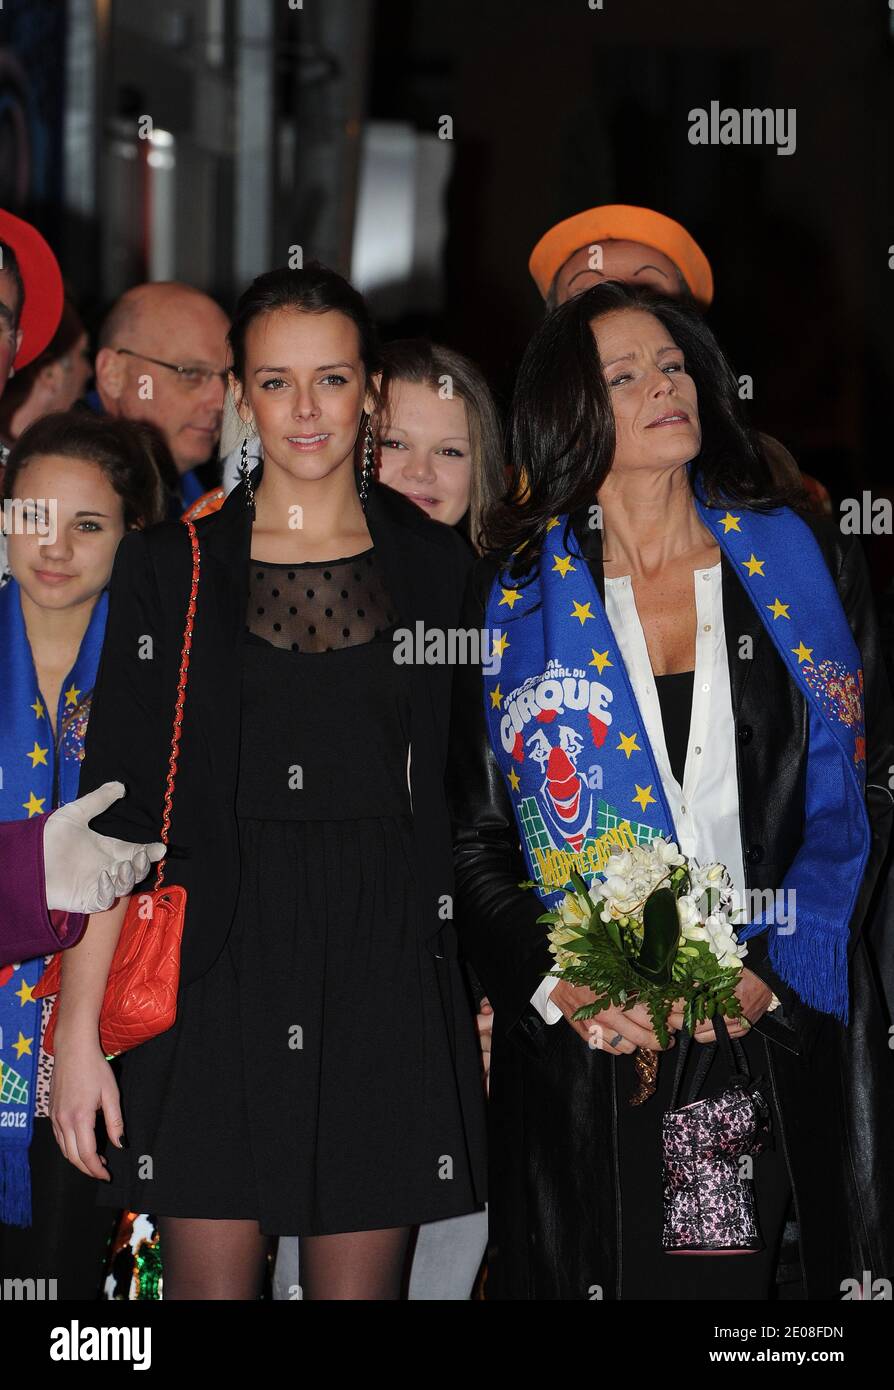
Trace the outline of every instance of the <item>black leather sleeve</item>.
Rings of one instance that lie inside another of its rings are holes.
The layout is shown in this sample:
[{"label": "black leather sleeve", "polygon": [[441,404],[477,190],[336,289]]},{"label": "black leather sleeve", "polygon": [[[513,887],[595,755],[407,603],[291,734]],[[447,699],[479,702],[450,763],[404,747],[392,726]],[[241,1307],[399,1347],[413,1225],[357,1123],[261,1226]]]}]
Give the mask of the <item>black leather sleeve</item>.
[{"label": "black leather sleeve", "polygon": [[745,968],[759,977],[776,995],[780,1002],[779,1007],[765,1013],[754,1027],[770,1040],[784,1045],[795,1051],[800,1051],[801,1030],[799,1026],[799,1010],[803,1007],[791,987],[778,976],[769,959],[767,932],[762,932],[747,941],[748,952],[742,963]]},{"label": "black leather sleeve", "polygon": [[[491,747],[485,719],[483,681],[481,665],[458,666],[454,678],[447,788],[453,825],[456,884],[455,918],[462,954],[471,965],[494,1009],[494,1027],[523,1041],[551,1031],[529,1001],[552,962],[545,925],[536,923],[544,908],[534,891],[517,886],[529,876],[521,853],[515,817]],[[497,565],[492,558],[477,563],[468,580],[461,625],[483,629],[486,599]]]},{"label": "black leather sleeve", "polygon": [[[869,857],[850,923],[850,955],[857,946],[888,850],[894,813],[894,802],[889,785],[894,768],[894,709],[866,562],[860,544],[855,538],[842,536],[837,527],[817,522],[814,527],[835,581],[843,607],[862,658],[867,767],[866,776],[866,800],[871,838]],[[767,956],[768,938],[766,933],[749,940],[749,954],[744,963],[773,988],[782,1002],[782,1010],[767,1014],[757,1027],[779,1041],[788,1044],[787,1029],[779,1026],[789,1021],[797,1034],[797,1050],[810,1051],[820,1016],[801,1002],[776,974]]]},{"label": "black leather sleeve", "polygon": [[866,798],[871,834],[870,853],[851,923],[851,951],[859,939],[888,849],[894,815],[891,781],[894,774],[894,707],[886,670],[879,626],[876,615],[866,562],[859,542],[854,537],[840,537],[841,559],[837,583],[843,606],[862,657],[866,738]]},{"label": "black leather sleeve", "polygon": [[[850,951],[856,947],[888,848],[894,803],[888,784],[894,768],[894,712],[867,568],[861,546],[856,539],[842,536],[837,526],[823,520],[811,523],[838,589],[841,602],[862,657],[867,753],[867,783],[866,800],[870,823],[871,841],[869,858],[852,917]],[[755,1027],[773,1040],[798,1051],[809,1051],[821,1017],[811,1010],[777,974],[768,957],[769,934],[764,932],[748,940],[748,954],[743,963],[778,995],[782,1008],[765,1014]]]}]

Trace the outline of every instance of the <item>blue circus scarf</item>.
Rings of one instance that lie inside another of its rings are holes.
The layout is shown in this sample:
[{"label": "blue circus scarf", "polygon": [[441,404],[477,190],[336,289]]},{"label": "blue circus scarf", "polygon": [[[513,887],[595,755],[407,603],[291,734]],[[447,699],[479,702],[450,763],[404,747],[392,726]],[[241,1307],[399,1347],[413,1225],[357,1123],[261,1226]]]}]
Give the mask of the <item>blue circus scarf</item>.
[{"label": "blue circus scarf", "polygon": [[[501,634],[494,648],[501,653],[499,673],[484,677],[484,700],[490,738],[513,803],[527,867],[542,899],[553,907],[569,885],[572,869],[589,879],[602,873],[613,847],[647,843],[660,834],[676,839],[673,822],[640,710],[596,585],[567,516],[552,518],[534,575],[516,589],[505,575],[498,575],[489,597],[485,624]],[[772,967],[809,1006],[848,1020],[847,958],[850,920],[868,856],[870,836],[865,799],[865,743],[861,659],[826,562],[809,527],[786,507],[770,513],[709,507],[697,500],[697,510],[742,583],[791,676],[806,700],[809,717],[804,840],[782,886],[795,892],[795,926],[778,930],[760,916],[736,932],[744,940],[766,929]]]},{"label": "blue circus scarf", "polygon": [[[42,814],[76,798],[88,716],[106,622],[108,598],[104,592],[97,601],[75,663],[62,685],[56,716],[56,741],[41,695],[24,622],[19,586],[13,579],[0,590],[0,659],[3,663],[0,684],[0,821],[12,821]],[[31,1220],[30,1171],[27,1157],[33,1130],[40,1034],[41,1002],[30,995],[45,966],[39,959],[14,966],[0,967],[0,1222],[27,1227]]]}]

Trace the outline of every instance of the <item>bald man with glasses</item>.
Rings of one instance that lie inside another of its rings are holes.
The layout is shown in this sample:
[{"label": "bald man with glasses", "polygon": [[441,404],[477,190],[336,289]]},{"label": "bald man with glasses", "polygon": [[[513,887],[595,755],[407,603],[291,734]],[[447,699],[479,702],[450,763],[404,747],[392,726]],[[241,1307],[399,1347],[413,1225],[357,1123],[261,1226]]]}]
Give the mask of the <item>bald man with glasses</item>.
[{"label": "bald man with glasses", "polygon": [[178,475],[170,481],[177,496],[173,508],[177,513],[201,495],[205,488],[193,470],[215,456],[220,434],[227,381],[226,372],[228,318],[212,298],[190,286],[175,281],[143,284],[130,289],[114,304],[101,329],[95,367],[97,404],[107,413],[154,424],[165,437]]}]

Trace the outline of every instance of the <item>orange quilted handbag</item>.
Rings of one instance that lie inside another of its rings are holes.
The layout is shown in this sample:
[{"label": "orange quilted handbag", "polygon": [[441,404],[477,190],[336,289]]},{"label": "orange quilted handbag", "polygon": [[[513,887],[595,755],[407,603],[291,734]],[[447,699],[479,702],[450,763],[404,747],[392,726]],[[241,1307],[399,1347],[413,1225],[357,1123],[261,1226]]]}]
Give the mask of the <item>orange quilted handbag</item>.
[{"label": "orange quilted handbag", "polygon": [[[180,968],[180,953],[187,894],[183,886],[162,886],[166,857],[158,863],[154,890],[131,895],[111,964],[99,1020],[100,1043],[107,1058],[119,1054],[169,1029],[175,1021]],[[195,527],[185,520],[191,541],[193,572],[182,648],[162,825],[160,840],[167,846],[183,716],[200,569],[200,554]],[[55,955],[33,991],[35,997],[56,995],[42,1047],[52,1055],[61,976],[62,953]]]}]

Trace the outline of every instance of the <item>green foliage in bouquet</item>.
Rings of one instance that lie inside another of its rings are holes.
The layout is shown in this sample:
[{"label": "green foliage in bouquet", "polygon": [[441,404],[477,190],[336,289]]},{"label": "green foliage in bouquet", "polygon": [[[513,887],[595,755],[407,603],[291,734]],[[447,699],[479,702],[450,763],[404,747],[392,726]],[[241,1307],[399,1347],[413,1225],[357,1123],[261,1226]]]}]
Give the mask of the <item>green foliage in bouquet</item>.
[{"label": "green foliage in bouquet", "polygon": [[[638,1002],[646,1005],[655,1034],[663,1047],[668,1043],[667,1015],[677,1000],[684,1000],[684,1023],[689,1030],[718,1012],[729,1017],[739,1017],[742,1009],[734,992],[741,975],[741,966],[722,966],[707,941],[686,939],[682,935],[676,899],[689,889],[689,874],[679,866],[669,876],[669,883],[653,890],[642,906],[641,919],[632,915],[602,920],[603,900],[594,901],[584,880],[577,872],[572,874],[573,893],[566,895],[567,912],[549,911],[536,920],[561,929],[562,978],[574,986],[587,986],[598,1000],[577,1010],[573,1018],[587,1020],[611,1005],[628,1009]],[[705,916],[715,905],[706,895],[701,905]]]}]

